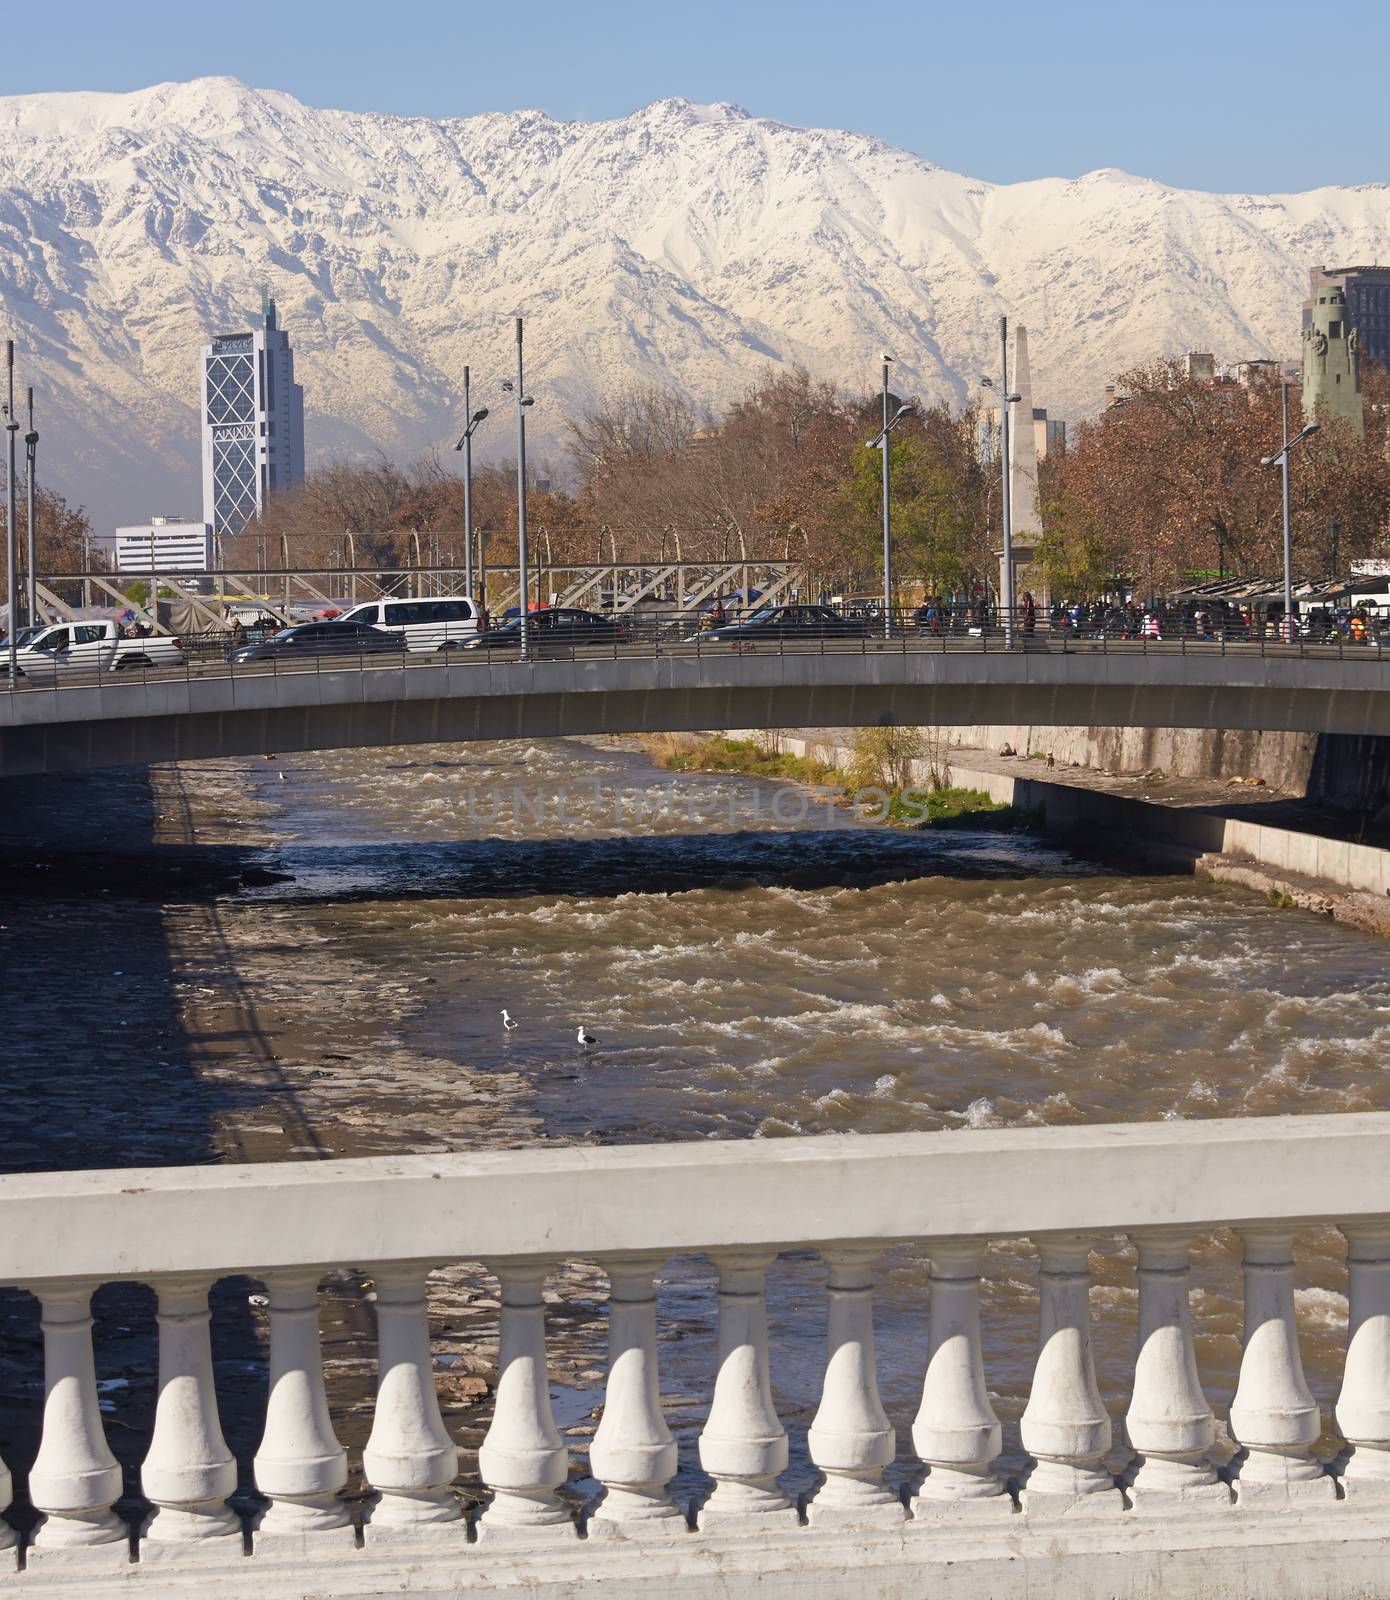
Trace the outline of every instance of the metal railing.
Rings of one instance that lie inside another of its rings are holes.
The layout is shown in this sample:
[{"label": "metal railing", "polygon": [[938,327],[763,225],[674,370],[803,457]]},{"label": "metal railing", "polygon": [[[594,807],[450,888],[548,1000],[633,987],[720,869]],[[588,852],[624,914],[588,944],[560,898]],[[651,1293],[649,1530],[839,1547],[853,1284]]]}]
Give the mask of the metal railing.
[{"label": "metal railing", "polygon": [[[731,615],[650,609],[619,614],[577,613],[546,607],[530,613],[529,647],[523,656],[517,619],[508,618],[480,635],[442,626],[371,636],[329,620],[288,630],[216,630],[172,638],[150,638],[147,656],[140,636],[120,640],[119,651],[100,665],[55,656],[45,662],[20,655],[18,675],[10,681],[7,656],[0,644],[0,684],[12,692],[80,688],[116,681],[156,682],[353,670],[445,670],[452,674],[495,663],[727,657],[731,655],[990,653],[1073,655],[1255,656],[1292,659],[1352,661],[1382,667],[1390,658],[1390,624],[1373,621],[1359,638],[1340,631],[1281,638],[1270,625],[1198,625],[1180,618],[1130,629],[1113,621],[1073,624],[1018,614],[1011,629],[995,608],[957,607],[928,616],[924,608],[894,612],[885,624],[881,611],[791,606]],[[178,657],[160,665],[154,652]],[[318,630],[304,639],[302,628]]]}]

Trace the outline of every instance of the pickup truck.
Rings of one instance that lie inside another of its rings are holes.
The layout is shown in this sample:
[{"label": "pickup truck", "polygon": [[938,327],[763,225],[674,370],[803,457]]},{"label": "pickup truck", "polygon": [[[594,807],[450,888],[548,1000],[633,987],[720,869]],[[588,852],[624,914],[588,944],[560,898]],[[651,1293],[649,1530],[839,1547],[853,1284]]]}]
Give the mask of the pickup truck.
[{"label": "pickup truck", "polygon": [[[181,639],[158,635],[125,638],[113,620],[68,622],[23,628],[15,638],[17,675],[50,679],[69,672],[102,672],[147,667],[180,666],[186,661]],[[9,677],[9,643],[0,639],[0,679]]]}]

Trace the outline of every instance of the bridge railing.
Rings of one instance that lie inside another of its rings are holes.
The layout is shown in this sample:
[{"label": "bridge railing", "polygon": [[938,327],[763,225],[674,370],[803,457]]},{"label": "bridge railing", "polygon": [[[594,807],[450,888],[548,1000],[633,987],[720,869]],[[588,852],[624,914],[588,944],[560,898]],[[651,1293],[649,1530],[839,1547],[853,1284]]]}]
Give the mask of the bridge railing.
[{"label": "bridge railing", "polygon": [[[1390,1114],[570,1149],[275,1165],[27,1175],[0,1178],[4,1278],[39,1300],[44,1354],[42,1437],[26,1478],[36,1523],[27,1564],[210,1562],[315,1550],[342,1564],[359,1548],[417,1538],[464,1555],[471,1544],[564,1546],[587,1534],[590,1569],[604,1558],[594,1540],[803,1538],[820,1527],[928,1541],[963,1526],[1014,1530],[1015,1554],[1045,1553],[1078,1518],[1131,1526],[1210,1513],[1243,1523],[1236,1545],[1300,1507],[1333,1539],[1346,1502],[1390,1505]],[[440,1414],[429,1310],[430,1271],[460,1261],[480,1261],[497,1280],[498,1342],[493,1404],[468,1515],[459,1494],[459,1450]],[[106,1439],[93,1350],[92,1292],[113,1280],[148,1284],[158,1295],[157,1387],[132,1521],[116,1514],[124,1479]],[[608,1361],[586,1490],[553,1416],[547,1372],[547,1309],[560,1262],[596,1262],[608,1277]],[[718,1342],[696,1453],[712,1489],[689,1500],[671,1493],[679,1452],[663,1411],[655,1279],[688,1280],[696,1252],[717,1268]],[[220,1425],[210,1333],[209,1287],[231,1275],[262,1283],[268,1396],[253,1471],[258,1510],[245,1519],[229,1506],[239,1472]],[[1024,1465],[1003,1471],[980,1289],[991,1243],[1027,1238],[1038,1258],[1036,1355],[1019,1428]],[[361,1467],[367,1497],[344,1499],[350,1468],[326,1399],[319,1316],[320,1281],[355,1268],[374,1289],[377,1388]],[[1301,1368],[1293,1243],[1300,1230],[1336,1227],[1345,1238],[1350,1314],[1331,1459],[1314,1451],[1324,1425]],[[1244,1341],[1225,1447],[1205,1390],[1189,1312],[1189,1253],[1196,1239],[1233,1227],[1243,1253]],[[909,1431],[916,1467],[902,1493],[884,1478],[899,1446],[877,1389],[874,1302],[876,1262],[903,1247],[930,1262],[903,1356],[922,1379]],[[1136,1246],[1137,1341],[1121,1420],[1101,1403],[1092,1352],[1091,1249],[1118,1237]],[[825,1338],[819,1402],[805,1442],[818,1482],[801,1497],[787,1490],[788,1440],[769,1381],[769,1345],[792,1337],[802,1350]],[[824,1297],[799,1294],[769,1333],[766,1277],[786,1250],[819,1254]]]},{"label": "bridge railing", "polygon": [[501,617],[481,635],[413,627],[409,634],[345,627],[330,619],[277,633],[276,627],[218,630],[154,640],[127,637],[109,662],[78,643],[41,658],[21,654],[12,681],[6,647],[0,641],[0,685],[15,691],[96,686],[109,681],[159,682],[393,668],[471,671],[491,663],[681,658],[720,659],[733,655],[892,654],[971,652],[1130,655],[1245,655],[1383,664],[1390,659],[1390,631],[1375,620],[1357,632],[1310,623],[1287,635],[1274,624],[1215,623],[1177,613],[1160,618],[1016,616],[1011,626],[991,607],[917,608],[884,616],[870,607],[764,607],[739,614],[653,610],[607,614],[548,608],[531,613],[524,653],[516,617]]}]

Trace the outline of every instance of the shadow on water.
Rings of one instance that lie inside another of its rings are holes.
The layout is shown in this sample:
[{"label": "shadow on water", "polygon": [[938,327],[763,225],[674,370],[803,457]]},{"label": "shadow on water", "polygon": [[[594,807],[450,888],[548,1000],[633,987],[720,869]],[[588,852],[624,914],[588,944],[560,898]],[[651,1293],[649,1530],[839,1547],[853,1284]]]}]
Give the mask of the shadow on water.
[{"label": "shadow on water", "polygon": [[[81,780],[13,780],[0,788],[0,969],[7,973],[7,1049],[0,1057],[0,1091],[6,1104],[8,1136],[0,1155],[1,1173],[203,1164],[226,1158],[217,1141],[218,1112],[231,1100],[276,1093],[274,1059],[251,997],[244,989],[214,904],[199,912],[198,968],[207,980],[225,988],[249,1069],[246,1088],[207,1081],[198,1068],[214,1040],[190,1036],[184,1025],[178,985],[188,977],[171,939],[168,905],[195,884],[200,896],[243,870],[251,852],[225,851],[210,875],[175,853],[172,876],[154,840],[158,803],[147,771],[132,769]],[[138,1464],[148,1448],[156,1397],[156,1295],[143,1284],[106,1284],[93,1296],[94,1343],[100,1401],[110,1447],[124,1469],[127,1498],[138,1504]],[[29,1293],[0,1289],[0,1455],[15,1473],[18,1502],[11,1518],[22,1527],[33,1520],[22,1500],[38,1445],[43,1403],[43,1352],[37,1300]],[[213,1289],[215,1366],[224,1430],[247,1483],[264,1407],[265,1378],[260,1335],[248,1304],[249,1281],[228,1279]],[[276,1098],[305,1147],[316,1141],[283,1082]],[[120,845],[113,854],[92,850],[95,842]]]},{"label": "shadow on water", "polygon": [[363,901],[450,898],[486,900],[558,895],[602,899],[628,895],[660,895],[714,889],[871,887],[923,878],[984,879],[1071,877],[1093,871],[1065,853],[1041,847],[1035,837],[990,828],[907,830],[847,827],[842,829],[545,839],[514,839],[284,846],[275,855],[276,876],[291,879],[248,891],[253,899],[340,904]]}]

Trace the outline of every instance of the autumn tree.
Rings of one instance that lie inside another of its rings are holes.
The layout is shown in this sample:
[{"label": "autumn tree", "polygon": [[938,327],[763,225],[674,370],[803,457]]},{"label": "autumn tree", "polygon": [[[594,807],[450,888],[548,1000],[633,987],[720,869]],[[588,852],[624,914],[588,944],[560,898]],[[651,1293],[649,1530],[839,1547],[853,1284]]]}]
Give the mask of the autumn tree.
[{"label": "autumn tree", "polygon": [[[36,492],[36,570],[40,575],[81,572],[89,567],[92,529],[84,508],[71,506],[61,494],[38,485]],[[16,521],[18,564],[23,571],[27,552],[28,530],[26,497],[21,491],[17,497]],[[7,511],[4,494],[0,494],[0,542],[7,538]],[[5,573],[0,570],[0,600],[7,600]]]},{"label": "autumn tree", "polygon": [[[1151,588],[1172,586],[1206,570],[1272,575],[1283,565],[1280,472],[1260,465],[1283,441],[1280,383],[1260,378],[1249,384],[1193,379],[1177,360],[1136,368],[1119,379],[1124,401],[1079,427],[1066,454],[1045,464],[1043,555],[1055,588],[1091,586],[1099,568],[1122,569]],[[1377,371],[1366,382],[1368,426],[1363,440],[1346,424],[1330,420],[1298,447],[1291,475],[1295,565],[1306,575],[1326,569],[1328,523],[1341,523],[1343,557],[1366,553],[1381,537],[1390,513],[1390,463],[1386,458],[1387,380]],[[1301,425],[1300,394],[1296,385],[1290,392],[1290,430]]]},{"label": "autumn tree", "polygon": [[[261,515],[226,543],[225,556],[231,566],[255,567],[263,550],[271,565],[278,565],[284,552],[300,569],[325,571],[353,560],[358,567],[388,570],[416,565],[416,554],[427,564],[431,539],[439,556],[455,565],[462,564],[465,522],[463,481],[456,469],[432,453],[403,469],[383,457],[368,463],[334,462],[309,474],[299,488],[272,496]],[[528,471],[528,520],[538,551],[549,551],[556,562],[589,558],[592,543],[576,501],[562,491],[546,486],[543,463]],[[505,462],[473,470],[474,528],[487,537],[488,560],[498,564],[516,563],[516,464]]]}]

